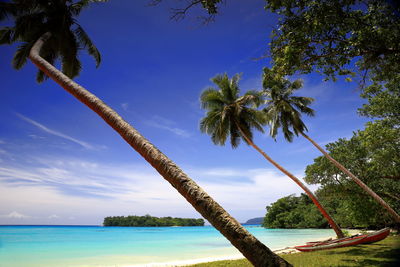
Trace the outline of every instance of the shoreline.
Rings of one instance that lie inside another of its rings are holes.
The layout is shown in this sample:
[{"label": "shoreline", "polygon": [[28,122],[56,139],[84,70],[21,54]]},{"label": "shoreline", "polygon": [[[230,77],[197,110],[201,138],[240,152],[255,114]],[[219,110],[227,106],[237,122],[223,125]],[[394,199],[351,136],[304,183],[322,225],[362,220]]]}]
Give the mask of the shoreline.
[{"label": "shoreline", "polygon": [[[232,260],[237,260],[244,259],[244,256],[238,252],[238,254],[227,256],[214,256],[202,258],[187,260],[181,260],[164,262],[160,262],[142,264],[124,265],[120,267],[173,267],[188,266],[196,264],[211,262],[217,261]],[[298,253],[300,252],[293,248],[294,246],[290,247],[286,247],[272,250],[275,254],[289,254]],[[321,240],[332,238],[337,238],[331,235],[320,239]],[[356,234],[354,233],[359,231],[355,230],[350,230],[351,234]],[[304,242],[308,242],[308,240]]]},{"label": "shoreline", "polygon": [[[120,266],[123,267],[169,267],[188,266],[196,264],[212,262],[217,261],[234,260],[238,260],[246,258],[241,254],[239,252],[238,254],[227,256],[214,256],[202,258],[187,260],[181,260],[165,262],[159,262],[142,264],[126,265]],[[284,247],[286,248],[282,248],[273,250],[273,252],[279,255],[280,254],[288,254],[299,253],[299,251],[298,251],[292,247]],[[330,236],[326,238],[330,238],[333,236]]]},{"label": "shoreline", "polygon": [[[244,256],[241,254],[235,254],[237,255],[208,257],[188,260],[180,260],[176,261],[148,263],[144,264],[124,265],[120,267],[167,267],[188,266],[203,263],[218,261],[233,260],[237,260],[244,259]],[[292,247],[286,247],[279,249],[273,250],[274,253],[279,254],[288,254],[296,253],[300,252],[296,250]]]}]

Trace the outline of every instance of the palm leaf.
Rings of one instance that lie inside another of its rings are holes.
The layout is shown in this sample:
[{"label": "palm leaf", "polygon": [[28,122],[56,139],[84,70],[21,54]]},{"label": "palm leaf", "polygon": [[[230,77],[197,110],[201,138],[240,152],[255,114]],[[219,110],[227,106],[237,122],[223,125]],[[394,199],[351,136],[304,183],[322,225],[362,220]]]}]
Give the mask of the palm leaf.
[{"label": "palm leaf", "polygon": [[16,52],[14,55],[12,62],[13,67],[18,70],[18,69],[22,68],[25,64],[29,55],[31,49],[33,45],[33,42],[29,42],[31,43],[23,43],[18,47]]},{"label": "palm leaf", "polygon": [[102,2],[106,2],[109,0],[82,0],[75,3],[70,6],[70,11],[75,15],[79,15],[83,8],[84,8],[88,7],[91,3]]},{"label": "palm leaf", "polygon": [[55,48],[61,59],[61,64],[62,72],[70,78],[74,78],[79,74],[81,69],[81,65],[78,56],[79,48],[79,44],[73,32],[69,29],[61,33],[53,40]]},{"label": "palm leaf", "polygon": [[101,57],[100,53],[97,48],[93,43],[87,34],[79,24],[77,24],[77,27],[74,31],[74,32],[78,38],[79,43],[82,44],[83,48],[85,48],[91,56],[95,59],[96,63],[96,67],[98,67],[101,61]]},{"label": "palm leaf", "polygon": [[0,44],[11,44],[14,34],[14,28],[9,27],[5,27],[1,29],[0,30]]}]

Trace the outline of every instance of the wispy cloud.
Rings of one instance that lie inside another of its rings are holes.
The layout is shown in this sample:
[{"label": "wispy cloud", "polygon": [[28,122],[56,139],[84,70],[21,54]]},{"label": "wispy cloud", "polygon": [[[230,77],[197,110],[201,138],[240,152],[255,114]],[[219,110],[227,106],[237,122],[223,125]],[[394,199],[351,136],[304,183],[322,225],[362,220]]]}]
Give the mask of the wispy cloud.
[{"label": "wispy cloud", "polygon": [[22,219],[31,218],[31,216],[25,215],[20,213],[16,211],[14,211],[10,213],[5,215],[0,215],[1,218],[7,218],[18,219]]},{"label": "wispy cloud", "polygon": [[57,131],[49,128],[42,124],[29,118],[18,113],[16,115],[25,121],[33,125],[39,129],[49,134],[68,140],[77,144],[85,148],[85,149],[96,150],[97,148],[92,145],[88,143],[77,139]]},{"label": "wispy cloud", "polygon": [[121,106],[124,111],[128,111],[129,105],[128,103],[122,103]]},{"label": "wispy cloud", "polygon": [[191,136],[191,134],[187,131],[177,127],[175,127],[176,123],[172,121],[159,116],[152,116],[154,117],[150,120],[145,122],[149,126],[161,129],[166,130],[179,136],[187,138]]},{"label": "wispy cloud", "polygon": [[[61,218],[67,218],[75,213],[90,214],[91,218],[100,218],[105,215],[144,214],[148,213],[160,216],[199,216],[191,206],[166,182],[156,172],[146,165],[129,165],[114,163],[89,162],[82,159],[72,159],[57,157],[57,159],[40,157],[26,159],[31,163],[23,165],[0,168],[0,203],[8,203],[7,209],[17,210],[21,205],[27,208],[24,212],[31,212],[37,217],[41,217],[33,210],[46,205],[48,214],[56,214]],[[251,215],[262,216],[264,212],[265,206],[281,197],[297,192],[301,192],[300,188],[287,177],[271,169],[215,168],[193,168],[184,166],[184,170],[215,199],[234,216],[241,220],[247,220]],[[31,200],[28,206],[25,199]],[[46,219],[58,219],[54,217]]]}]

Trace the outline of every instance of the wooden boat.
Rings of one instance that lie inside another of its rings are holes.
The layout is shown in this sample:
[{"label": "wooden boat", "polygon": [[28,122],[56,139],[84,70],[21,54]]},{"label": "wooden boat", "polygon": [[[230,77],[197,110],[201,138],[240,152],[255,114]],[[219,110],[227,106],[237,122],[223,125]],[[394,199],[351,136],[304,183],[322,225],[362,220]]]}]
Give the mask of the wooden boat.
[{"label": "wooden boat", "polygon": [[375,242],[382,240],[388,236],[390,232],[390,228],[385,228],[383,229],[369,234],[359,235],[331,240],[322,241],[318,242],[310,242],[306,245],[300,246],[295,246],[294,248],[300,251],[305,252],[321,250],[336,248],[351,246],[362,244],[367,244]]}]

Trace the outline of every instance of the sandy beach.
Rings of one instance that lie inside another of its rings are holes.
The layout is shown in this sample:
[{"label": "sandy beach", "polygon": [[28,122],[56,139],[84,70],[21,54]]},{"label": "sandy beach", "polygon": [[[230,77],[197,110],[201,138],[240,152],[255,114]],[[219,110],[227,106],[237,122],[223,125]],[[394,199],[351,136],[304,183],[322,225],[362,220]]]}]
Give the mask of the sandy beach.
[{"label": "sandy beach", "polygon": [[[202,263],[217,261],[229,260],[233,260],[244,259],[243,255],[242,255],[238,253],[237,255],[225,256],[213,257],[209,257],[190,260],[176,261],[167,262],[161,263],[150,263],[146,264],[130,265],[126,265],[120,267],[164,267],[183,266],[187,266]],[[297,253],[298,251],[291,247],[285,247],[287,248],[277,249],[279,250],[274,250],[275,253],[280,254],[286,254]]]},{"label": "sandy beach", "polygon": [[[136,265],[125,265],[120,267],[168,267],[187,266],[196,264],[216,261],[231,260],[236,260],[245,258],[239,253],[237,254],[228,256],[208,257],[190,260],[174,261],[159,263],[138,264]],[[299,252],[293,247],[286,247],[278,249],[272,250],[277,254],[290,254]],[[357,230],[348,230],[350,235],[354,235],[360,232]],[[334,239],[337,236],[331,235],[324,238],[318,240],[325,240],[330,238]],[[304,243],[297,245],[302,245],[306,242],[312,241],[306,239]]]}]

